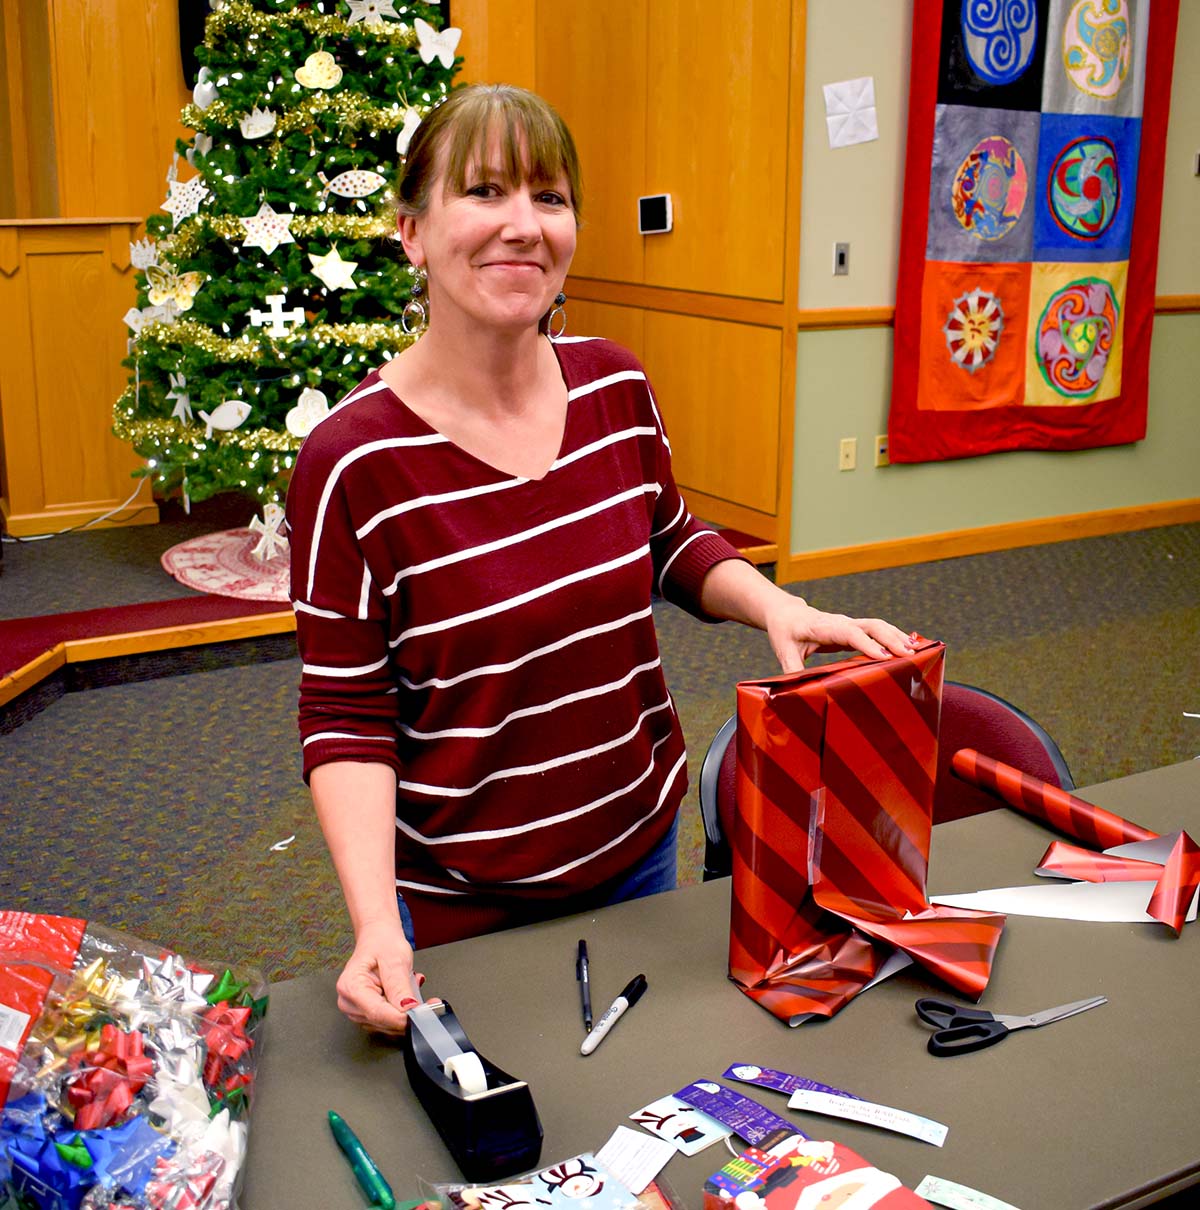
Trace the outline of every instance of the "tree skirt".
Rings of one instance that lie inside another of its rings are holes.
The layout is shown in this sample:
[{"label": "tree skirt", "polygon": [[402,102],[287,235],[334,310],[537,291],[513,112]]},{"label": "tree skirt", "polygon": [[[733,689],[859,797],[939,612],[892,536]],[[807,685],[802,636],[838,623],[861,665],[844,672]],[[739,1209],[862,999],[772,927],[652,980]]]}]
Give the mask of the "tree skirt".
[{"label": "tree skirt", "polygon": [[260,536],[245,527],[218,532],[191,539],[170,548],[160,557],[164,570],[182,584],[197,591],[247,600],[289,602],[289,559],[286,551],[264,561],[251,554]]}]

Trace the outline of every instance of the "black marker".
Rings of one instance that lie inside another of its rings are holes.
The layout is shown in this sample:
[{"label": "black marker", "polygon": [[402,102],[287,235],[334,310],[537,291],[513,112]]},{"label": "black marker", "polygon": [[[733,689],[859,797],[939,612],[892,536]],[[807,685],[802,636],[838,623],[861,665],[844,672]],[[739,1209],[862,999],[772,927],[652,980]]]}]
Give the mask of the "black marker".
[{"label": "black marker", "polygon": [[576,967],[576,978],[580,985],[580,992],[583,1021],[587,1031],[591,1031],[593,1023],[590,988],[587,943],[581,939],[578,944],[578,951]]},{"label": "black marker", "polygon": [[594,1029],[590,1032],[581,1045],[581,1054],[587,1056],[596,1048],[619,1018],[623,1015],[626,1010],[638,1001],[647,988],[647,981],[642,973],[629,982],[596,1024]]}]

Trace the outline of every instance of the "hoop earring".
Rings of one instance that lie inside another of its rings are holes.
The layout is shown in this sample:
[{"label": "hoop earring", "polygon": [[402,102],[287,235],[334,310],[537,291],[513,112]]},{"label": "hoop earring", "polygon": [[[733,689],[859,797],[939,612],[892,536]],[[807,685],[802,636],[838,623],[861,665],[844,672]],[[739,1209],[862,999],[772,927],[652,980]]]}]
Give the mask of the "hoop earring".
[{"label": "hoop earring", "polygon": [[[567,326],[567,316],[564,305],[566,301],[566,294],[560,291],[555,297],[554,306],[547,317],[546,330],[551,339],[556,339],[561,337],[565,334]],[[554,331],[554,326],[556,319],[560,322],[558,329]]]},{"label": "hoop earring", "polygon": [[426,306],[422,300],[425,293],[426,271],[418,267],[412,288],[410,300],[405,307],[401,316],[401,327],[405,334],[412,336],[420,336],[428,325],[428,316]]}]

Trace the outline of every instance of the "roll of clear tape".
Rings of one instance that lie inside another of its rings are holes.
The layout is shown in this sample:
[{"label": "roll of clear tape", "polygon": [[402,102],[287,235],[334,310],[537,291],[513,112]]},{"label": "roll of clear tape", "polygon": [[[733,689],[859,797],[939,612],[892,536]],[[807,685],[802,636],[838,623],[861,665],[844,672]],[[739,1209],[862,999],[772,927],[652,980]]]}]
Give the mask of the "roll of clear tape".
[{"label": "roll of clear tape", "polygon": [[487,1087],[486,1076],[481,1062],[476,1052],[468,1051],[449,1056],[444,1063],[444,1073],[456,1081],[465,1094],[470,1095],[486,1091]]}]

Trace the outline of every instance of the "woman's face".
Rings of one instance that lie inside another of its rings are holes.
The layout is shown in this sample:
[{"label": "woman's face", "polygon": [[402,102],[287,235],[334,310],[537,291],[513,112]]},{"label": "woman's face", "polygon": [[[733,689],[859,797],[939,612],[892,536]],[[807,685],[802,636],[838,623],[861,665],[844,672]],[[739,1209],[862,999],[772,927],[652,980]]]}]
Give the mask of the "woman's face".
[{"label": "woman's face", "polygon": [[576,220],[565,175],[551,183],[523,180],[511,186],[504,183],[499,147],[491,147],[487,156],[467,170],[461,195],[447,187],[444,167],[433,184],[427,209],[416,217],[402,216],[399,228],[410,262],[427,270],[431,326],[452,327],[457,324],[499,330],[520,330],[536,325],[561,289],[576,245]]}]

